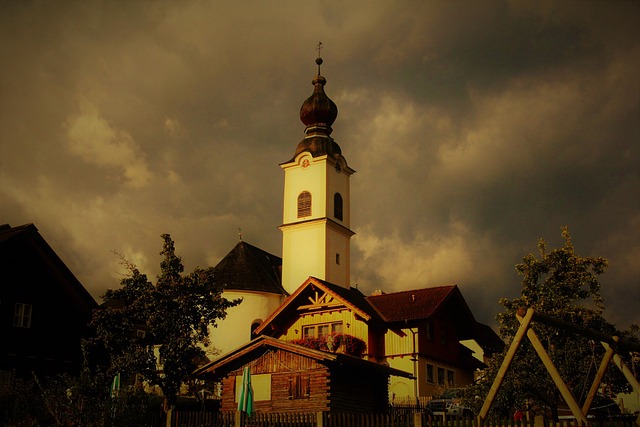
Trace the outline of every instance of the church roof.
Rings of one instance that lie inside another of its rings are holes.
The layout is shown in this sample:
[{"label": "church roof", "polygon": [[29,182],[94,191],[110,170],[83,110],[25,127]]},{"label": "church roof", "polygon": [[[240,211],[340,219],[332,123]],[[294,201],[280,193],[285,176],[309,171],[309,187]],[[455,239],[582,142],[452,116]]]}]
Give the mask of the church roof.
[{"label": "church roof", "polygon": [[281,285],[281,273],[282,259],[243,241],[240,241],[214,268],[215,276],[218,282],[222,283],[226,290],[253,291],[286,295],[287,293]]}]

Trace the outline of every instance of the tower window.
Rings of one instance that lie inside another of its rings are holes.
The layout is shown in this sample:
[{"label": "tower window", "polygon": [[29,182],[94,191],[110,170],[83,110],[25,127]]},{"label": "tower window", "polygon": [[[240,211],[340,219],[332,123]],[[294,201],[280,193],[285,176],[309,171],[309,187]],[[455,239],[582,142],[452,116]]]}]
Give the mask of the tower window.
[{"label": "tower window", "polygon": [[297,201],[297,217],[299,218],[309,216],[311,215],[311,193],[307,191],[303,191],[303,192],[299,194]]},{"label": "tower window", "polygon": [[336,264],[339,265],[340,265],[340,254],[338,253],[336,253]]},{"label": "tower window", "polygon": [[339,193],[335,193],[334,196],[334,217],[342,222],[343,218],[343,201],[342,197]]}]

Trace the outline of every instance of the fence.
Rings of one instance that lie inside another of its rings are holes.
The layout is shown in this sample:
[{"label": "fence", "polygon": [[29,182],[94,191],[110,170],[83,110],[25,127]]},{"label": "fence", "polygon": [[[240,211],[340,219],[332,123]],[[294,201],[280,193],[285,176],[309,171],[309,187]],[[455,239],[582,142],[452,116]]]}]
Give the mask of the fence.
[{"label": "fence", "polygon": [[[175,409],[172,421],[172,427],[476,427],[476,421],[472,419],[445,419],[438,417],[432,417],[426,414],[418,414],[407,411],[395,411],[388,414],[361,414],[325,412],[317,413],[254,413],[248,418],[245,413],[225,412],[212,412]],[[489,427],[572,427],[577,425],[575,420],[567,420],[555,421],[538,418],[534,420],[486,420],[484,426]],[[628,417],[614,420],[594,420],[589,423],[589,427],[632,427],[637,425],[635,417]],[[164,423],[159,419],[160,424],[148,424],[153,426],[164,427]]]}]

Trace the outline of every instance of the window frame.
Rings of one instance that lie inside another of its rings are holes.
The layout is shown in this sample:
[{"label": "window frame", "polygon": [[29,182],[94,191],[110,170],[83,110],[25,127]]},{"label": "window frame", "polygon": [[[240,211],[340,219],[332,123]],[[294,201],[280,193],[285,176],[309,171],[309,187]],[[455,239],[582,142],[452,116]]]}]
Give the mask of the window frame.
[{"label": "window frame", "polygon": [[444,367],[437,367],[437,384],[440,386],[445,386],[446,384],[446,371]]},{"label": "window frame", "polygon": [[344,215],[344,206],[343,199],[340,193],[336,192],[334,195],[334,218],[335,218],[340,221],[343,221]]},{"label": "window frame", "polygon": [[446,377],[448,387],[454,387],[455,385],[455,371],[448,369],[446,371],[447,379]]},{"label": "window frame", "polygon": [[310,399],[310,375],[299,373],[294,374],[288,377],[289,387],[289,392],[288,399],[293,400]]},{"label": "window frame", "polygon": [[300,218],[311,216],[312,212],[312,196],[310,192],[305,190],[298,194],[297,201],[297,217]]},{"label": "window frame", "polygon": [[440,329],[440,344],[443,346],[448,346],[449,340],[448,335],[448,331],[445,325],[443,325]]},{"label": "window frame", "polygon": [[301,331],[301,339],[314,338],[318,338],[335,334],[342,334],[344,330],[344,324],[341,320],[337,322],[329,322],[302,326]]},{"label": "window frame", "polygon": [[32,321],[33,315],[33,306],[30,304],[16,302],[14,307],[13,326],[20,328],[31,328]]},{"label": "window frame", "polygon": [[425,378],[426,376],[426,382],[431,384],[435,384],[435,365],[431,363],[426,363],[426,373]]}]

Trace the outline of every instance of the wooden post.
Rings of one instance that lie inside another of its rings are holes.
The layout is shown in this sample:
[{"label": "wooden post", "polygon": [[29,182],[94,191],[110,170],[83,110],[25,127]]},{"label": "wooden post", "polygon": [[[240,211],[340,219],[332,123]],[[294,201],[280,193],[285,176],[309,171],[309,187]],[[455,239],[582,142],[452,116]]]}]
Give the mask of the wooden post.
[{"label": "wooden post", "polygon": [[172,427],[172,422],[174,405],[170,405],[166,411],[166,419],[165,426],[168,427]]},{"label": "wooden post", "polygon": [[528,329],[534,314],[534,310],[529,307],[523,320],[520,322],[520,326],[515,335],[508,351],[496,376],[477,418],[478,425],[481,427],[483,425],[491,406],[504,379],[504,377]]},{"label": "wooden post", "polygon": [[[586,416],[590,408],[600,386],[602,380],[605,374],[607,368],[614,354],[614,351],[606,342],[601,343],[606,347],[606,352],[602,360],[599,368],[594,379],[586,399],[583,405],[582,409],[582,413]],[[618,337],[614,337],[615,340]]]},{"label": "wooden post", "polygon": [[[636,379],[631,371],[622,360],[619,354],[614,354],[613,360],[615,364],[623,374],[629,383],[632,387],[635,393],[640,394],[640,384]],[[605,346],[606,349],[609,346]]]},{"label": "wooden post", "polygon": [[[622,360],[619,354],[614,354],[613,360],[615,364],[623,374],[629,383],[632,387],[635,393],[640,395],[640,385],[638,381],[633,374]],[[640,426],[640,414],[636,419],[636,425]],[[609,346],[604,343],[603,344],[608,351]]]},{"label": "wooden post", "polygon": [[[581,409],[578,405],[571,392],[562,379],[560,374],[552,362],[542,344],[539,340],[533,329],[528,329],[527,335],[537,353],[553,380],[576,420],[583,426],[587,426],[587,420]],[[518,315],[518,320],[522,321],[520,317]]]},{"label": "wooden post", "polygon": [[316,413],[316,427],[323,427],[323,412],[321,411],[317,412]]},{"label": "wooden post", "polygon": [[242,427],[242,412],[240,411],[236,411],[235,414],[234,426],[237,427]]},{"label": "wooden post", "polygon": [[422,415],[420,412],[416,412],[415,414],[414,412],[414,427],[423,427],[422,424]]},{"label": "wooden post", "polygon": [[534,418],[534,427],[545,427],[545,422],[543,416],[540,415],[536,415]]}]

